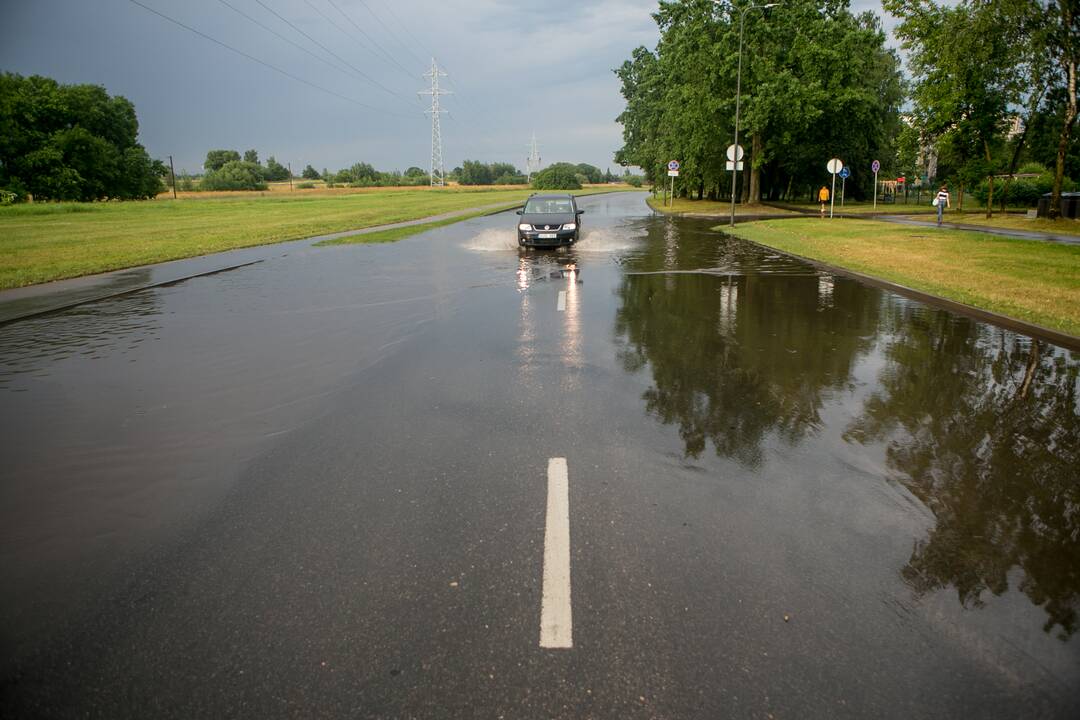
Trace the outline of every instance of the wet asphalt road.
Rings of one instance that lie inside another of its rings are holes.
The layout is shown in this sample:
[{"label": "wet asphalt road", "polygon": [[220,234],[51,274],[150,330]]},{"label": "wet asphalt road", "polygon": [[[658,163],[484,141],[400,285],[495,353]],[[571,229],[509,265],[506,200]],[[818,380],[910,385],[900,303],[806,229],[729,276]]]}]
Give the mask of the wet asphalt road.
[{"label": "wet asphalt road", "polygon": [[[518,252],[511,213],[473,220],[390,245],[313,248],[304,243],[267,247],[262,263],[0,328],[0,553],[4,715],[23,717],[598,717],[1076,717],[1080,710],[1080,357],[1050,345],[840,278],[708,231],[708,223],[651,216],[640,193],[584,199],[586,236],[572,252]],[[550,458],[567,459],[573,648],[539,647]]]}]

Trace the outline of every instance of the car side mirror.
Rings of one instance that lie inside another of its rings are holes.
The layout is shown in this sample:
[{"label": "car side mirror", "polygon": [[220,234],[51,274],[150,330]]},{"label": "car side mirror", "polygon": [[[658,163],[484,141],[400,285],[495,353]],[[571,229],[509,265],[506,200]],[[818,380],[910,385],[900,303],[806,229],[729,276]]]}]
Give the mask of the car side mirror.
[{"label": "car side mirror", "polygon": [[576,213],[578,215],[584,214],[587,211],[583,210],[577,210]]},{"label": "car side mirror", "polygon": [[518,216],[523,215],[523,210],[517,210],[516,213]]}]

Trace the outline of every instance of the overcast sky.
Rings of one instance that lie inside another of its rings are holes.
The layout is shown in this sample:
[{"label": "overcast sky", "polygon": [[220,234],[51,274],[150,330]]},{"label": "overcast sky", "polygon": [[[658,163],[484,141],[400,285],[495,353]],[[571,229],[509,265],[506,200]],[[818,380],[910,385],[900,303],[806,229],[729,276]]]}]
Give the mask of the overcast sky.
[{"label": "overcast sky", "polygon": [[[531,135],[535,130],[544,164],[559,161],[586,162],[616,171],[612,154],[621,144],[621,128],[614,120],[624,107],[613,71],[639,44],[654,47],[659,35],[651,16],[656,0],[549,0],[542,2],[487,0],[143,0],[139,2],[252,57],[244,57],[126,0],[0,0],[0,70],[49,76],[65,83],[94,83],[133,101],[139,116],[141,140],[153,157],[174,156],[178,170],[199,171],[208,148],[257,149],[262,159],[272,155],[298,172],[306,164],[336,170],[362,160],[385,170],[430,166],[430,123],[416,94],[428,81],[422,78],[433,53],[450,76],[442,82],[456,94],[444,98],[443,139],[446,170],[468,159],[511,162],[523,169]],[[879,0],[853,0],[853,8],[881,11]],[[290,74],[290,78],[251,58]]]}]

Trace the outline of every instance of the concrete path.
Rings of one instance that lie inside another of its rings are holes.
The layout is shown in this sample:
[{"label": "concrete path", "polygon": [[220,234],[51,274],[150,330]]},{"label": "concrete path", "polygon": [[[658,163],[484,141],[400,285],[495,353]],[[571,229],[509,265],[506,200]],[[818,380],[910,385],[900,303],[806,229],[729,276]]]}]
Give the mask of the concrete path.
[{"label": "concrete path", "polygon": [[[1061,233],[1049,233],[983,226],[959,223],[943,222],[940,227],[949,229],[979,232],[1006,237],[1053,242],[1076,245],[1080,243],[1080,236]],[[925,221],[921,220],[914,220],[906,217],[890,215],[878,215],[867,218],[893,223],[924,227],[938,227],[936,220]]]}]

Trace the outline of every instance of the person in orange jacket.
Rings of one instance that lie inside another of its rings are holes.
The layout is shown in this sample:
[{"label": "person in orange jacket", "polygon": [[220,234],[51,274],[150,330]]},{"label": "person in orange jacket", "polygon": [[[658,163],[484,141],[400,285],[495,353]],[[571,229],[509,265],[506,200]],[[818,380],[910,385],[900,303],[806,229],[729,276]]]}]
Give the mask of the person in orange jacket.
[{"label": "person in orange jacket", "polygon": [[827,187],[823,185],[820,189],[818,193],[818,198],[821,203],[821,217],[824,218],[825,214],[826,207],[826,203],[829,201],[830,193]]}]

